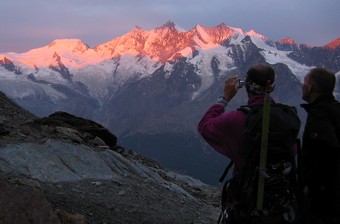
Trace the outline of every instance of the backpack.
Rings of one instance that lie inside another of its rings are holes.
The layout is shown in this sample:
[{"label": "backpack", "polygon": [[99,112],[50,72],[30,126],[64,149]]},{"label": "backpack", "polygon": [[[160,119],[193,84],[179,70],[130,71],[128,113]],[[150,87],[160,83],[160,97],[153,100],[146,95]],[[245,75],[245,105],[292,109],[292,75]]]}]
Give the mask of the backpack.
[{"label": "backpack", "polygon": [[[293,149],[294,145],[297,141],[297,137],[300,127],[300,121],[297,115],[296,108],[282,104],[271,104],[270,111],[267,153],[267,163],[265,172],[260,173],[265,177],[265,181],[263,199],[263,210],[257,210],[256,208],[259,172],[259,166],[261,146],[263,111],[263,105],[249,106],[241,106],[238,110],[242,111],[246,114],[246,118],[243,133],[242,152],[245,158],[245,165],[240,169],[238,174],[225,183],[222,190],[222,212],[219,218],[219,223],[226,223],[230,224],[243,223],[287,223],[291,222],[295,219],[295,215],[297,184],[297,171]],[[228,171],[231,167],[232,161],[226,169],[220,180],[222,182]]]}]

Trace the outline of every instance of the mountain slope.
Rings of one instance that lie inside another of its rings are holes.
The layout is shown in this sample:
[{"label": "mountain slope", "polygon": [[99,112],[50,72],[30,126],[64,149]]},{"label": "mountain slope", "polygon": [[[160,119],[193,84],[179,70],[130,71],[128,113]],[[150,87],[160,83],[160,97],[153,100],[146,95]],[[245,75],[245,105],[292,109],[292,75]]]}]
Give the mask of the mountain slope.
[{"label": "mountain slope", "polygon": [[[39,116],[46,116],[60,110],[94,120],[112,130],[126,146],[145,152],[170,167],[187,172],[190,168],[190,173],[210,182],[216,181],[206,175],[199,176],[216,163],[224,163],[225,158],[213,153],[208,155],[209,150],[196,131],[196,126],[201,116],[222,92],[224,80],[229,76],[236,75],[243,79],[249,67],[256,63],[265,63],[274,67],[277,75],[277,85],[272,95],[278,101],[297,106],[301,103],[301,82],[305,74],[314,66],[326,67],[338,73],[340,69],[339,59],[340,49],[336,40],[324,47],[309,47],[289,39],[274,42],[253,30],[247,31],[221,24],[213,28],[199,25],[188,31],[178,31],[176,25],[170,21],[162,26],[151,30],[144,30],[138,27],[126,34],[92,48],[81,41],[76,39],[53,41],[50,45],[20,54],[10,53],[0,55],[0,89],[25,108]],[[248,102],[244,88],[230,104],[230,110]],[[181,159],[183,152],[196,156],[188,164]],[[217,173],[224,169],[222,164],[212,172]],[[207,167],[201,167],[197,161],[206,161]],[[300,116],[303,121],[305,113],[299,110]],[[157,144],[162,145],[163,153]],[[149,140],[143,142],[143,136]],[[171,145],[174,141],[179,145]],[[337,86],[337,96],[340,88]]]},{"label": "mountain slope", "polygon": [[216,223],[218,216],[218,210],[219,190],[189,176],[183,175],[166,170],[158,163],[133,151],[123,152],[114,151],[111,143],[106,143],[104,135],[98,135],[98,130],[93,133],[94,129],[105,129],[94,122],[79,118],[70,121],[68,114],[64,120],[61,113],[56,117],[37,118],[14,103],[1,92],[0,99],[2,106],[0,112],[0,176],[1,190],[0,217],[0,223],[42,223],[46,224],[67,223],[91,223],[95,224],[110,223],[134,223],[139,222],[161,224],[176,223],[198,223],[205,224]]}]

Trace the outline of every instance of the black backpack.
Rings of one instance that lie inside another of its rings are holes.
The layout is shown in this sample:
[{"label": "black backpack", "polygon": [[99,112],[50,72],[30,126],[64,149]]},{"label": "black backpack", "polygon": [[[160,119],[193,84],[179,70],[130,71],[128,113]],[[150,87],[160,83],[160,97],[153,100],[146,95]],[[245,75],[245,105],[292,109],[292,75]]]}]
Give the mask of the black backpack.
[{"label": "black backpack", "polygon": [[[263,209],[259,211],[256,208],[259,173],[259,165],[261,146],[263,111],[263,105],[249,106],[242,106],[238,109],[247,114],[244,128],[242,152],[246,159],[245,164],[236,176],[226,182],[222,191],[222,212],[218,222],[231,224],[242,223],[276,223],[289,223],[295,219],[297,183],[297,172],[293,148],[294,144],[297,143],[297,137],[301,124],[295,107],[279,104],[271,104],[270,109],[267,155],[267,162],[266,171],[261,174],[265,177],[265,184],[263,198]],[[228,171],[232,165],[231,161],[220,180],[222,182]]]}]

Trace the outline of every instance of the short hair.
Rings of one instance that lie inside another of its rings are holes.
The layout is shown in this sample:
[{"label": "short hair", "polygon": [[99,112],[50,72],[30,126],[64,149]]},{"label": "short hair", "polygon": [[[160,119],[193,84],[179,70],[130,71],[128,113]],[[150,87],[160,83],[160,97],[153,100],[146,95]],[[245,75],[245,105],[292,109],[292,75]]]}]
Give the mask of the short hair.
[{"label": "short hair", "polygon": [[[246,83],[246,87],[247,91],[252,93],[253,94],[260,95],[272,92],[275,86],[275,74],[274,70],[270,66],[263,64],[258,64],[253,66],[248,70],[247,74]],[[271,86],[266,86],[268,85],[268,80],[270,85]]]},{"label": "short hair", "polygon": [[325,68],[314,68],[309,71],[308,75],[311,81],[313,81],[315,85],[316,91],[321,94],[332,94],[332,93],[334,90],[336,82],[336,78],[334,73],[331,71]]}]

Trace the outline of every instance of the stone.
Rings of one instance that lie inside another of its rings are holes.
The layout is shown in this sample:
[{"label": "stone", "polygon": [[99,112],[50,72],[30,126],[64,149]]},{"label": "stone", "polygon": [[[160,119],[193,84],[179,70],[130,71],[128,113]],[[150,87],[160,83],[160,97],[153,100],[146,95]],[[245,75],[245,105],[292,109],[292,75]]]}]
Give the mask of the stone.
[{"label": "stone", "polygon": [[0,223],[5,224],[10,224],[14,223],[27,224],[31,223],[38,224],[61,224],[60,220],[54,212],[51,206],[41,191],[32,188],[27,185],[21,185],[17,186],[9,184],[6,177],[2,174],[0,174]]}]

